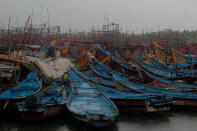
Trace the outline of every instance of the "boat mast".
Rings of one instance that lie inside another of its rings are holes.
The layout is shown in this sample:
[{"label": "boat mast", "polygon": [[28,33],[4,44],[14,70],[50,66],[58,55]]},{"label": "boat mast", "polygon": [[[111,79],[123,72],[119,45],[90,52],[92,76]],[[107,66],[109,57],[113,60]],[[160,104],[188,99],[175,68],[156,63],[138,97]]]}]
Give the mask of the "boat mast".
[{"label": "boat mast", "polygon": [[10,41],[9,43],[10,39],[10,29],[11,17],[9,17],[8,29],[7,34],[7,47],[9,50],[8,54],[9,53],[10,55]]},{"label": "boat mast", "polygon": [[21,36],[21,45],[19,46],[22,46],[24,39],[24,35],[28,25],[31,15],[29,15],[24,27],[24,29]]}]

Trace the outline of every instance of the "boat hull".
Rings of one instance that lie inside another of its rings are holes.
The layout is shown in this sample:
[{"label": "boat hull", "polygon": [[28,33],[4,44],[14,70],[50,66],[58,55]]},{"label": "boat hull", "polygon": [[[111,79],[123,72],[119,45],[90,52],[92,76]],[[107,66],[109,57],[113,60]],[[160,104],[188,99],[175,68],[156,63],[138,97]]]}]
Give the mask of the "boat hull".
[{"label": "boat hull", "polygon": [[35,111],[37,110],[33,111],[34,110],[30,111],[19,111],[20,117],[24,120],[33,121],[37,121],[41,120],[45,118],[54,117],[58,115],[62,112],[63,108],[62,106],[50,106],[45,109],[46,110],[40,111]]},{"label": "boat hull", "polygon": [[121,73],[127,74],[127,75],[135,77],[139,77],[139,72],[138,74],[137,70],[130,70],[121,66],[120,65],[120,64],[115,61],[111,61],[109,65],[111,69]]},{"label": "boat hull", "polygon": [[166,112],[170,110],[172,105],[170,104],[166,104],[158,106],[153,106],[149,105],[150,102],[149,101],[141,100],[131,100],[111,99],[116,105],[121,112],[138,113],[152,113],[157,112],[155,113],[162,112]]},{"label": "boat hull", "polygon": [[82,116],[72,113],[72,117],[76,119],[80,122],[85,123],[88,125],[93,126],[101,126],[99,127],[109,126],[113,124],[114,120],[90,120],[83,116]]},{"label": "boat hull", "polygon": [[185,99],[175,98],[175,102],[173,108],[176,109],[197,109],[197,100],[195,99]]},{"label": "boat hull", "polygon": [[13,99],[11,100],[0,100],[0,112],[17,112],[17,107],[16,103],[21,101],[25,99]]}]

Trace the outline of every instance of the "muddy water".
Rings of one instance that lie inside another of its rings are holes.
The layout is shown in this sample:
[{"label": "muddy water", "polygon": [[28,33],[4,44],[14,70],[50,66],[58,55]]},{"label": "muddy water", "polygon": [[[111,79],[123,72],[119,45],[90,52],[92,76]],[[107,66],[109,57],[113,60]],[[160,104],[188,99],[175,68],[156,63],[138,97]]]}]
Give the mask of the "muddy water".
[{"label": "muddy water", "polygon": [[62,115],[55,118],[51,119],[44,120],[40,122],[27,122],[20,119],[16,114],[14,115],[1,115],[0,120],[0,131],[102,131],[155,131],[197,131],[197,111],[196,114],[193,110],[193,112],[173,112],[166,114],[158,115],[153,115],[131,114],[121,114],[121,116],[120,116],[115,124],[109,127],[105,128],[100,128],[90,127],[80,123],[76,121],[67,114]]}]

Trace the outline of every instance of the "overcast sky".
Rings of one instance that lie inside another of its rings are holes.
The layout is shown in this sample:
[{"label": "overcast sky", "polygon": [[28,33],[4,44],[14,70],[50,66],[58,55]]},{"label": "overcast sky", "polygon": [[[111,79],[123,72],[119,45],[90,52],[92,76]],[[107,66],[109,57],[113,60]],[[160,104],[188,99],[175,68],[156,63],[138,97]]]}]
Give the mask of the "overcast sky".
[{"label": "overcast sky", "polygon": [[33,24],[41,24],[41,14],[43,15],[42,20],[43,22],[47,22],[48,18],[47,11],[48,8],[49,15],[49,19],[50,25],[59,25],[67,29],[70,27],[75,30],[89,30],[94,24],[96,27],[105,24],[105,17],[108,13],[110,23],[111,22],[120,24],[121,28],[126,29],[130,32],[152,31],[161,30],[167,28],[171,28],[177,30],[188,29],[197,30],[197,0],[0,0],[0,24],[8,25],[8,20],[11,15],[11,26],[23,25],[29,14],[32,14],[33,9]]}]

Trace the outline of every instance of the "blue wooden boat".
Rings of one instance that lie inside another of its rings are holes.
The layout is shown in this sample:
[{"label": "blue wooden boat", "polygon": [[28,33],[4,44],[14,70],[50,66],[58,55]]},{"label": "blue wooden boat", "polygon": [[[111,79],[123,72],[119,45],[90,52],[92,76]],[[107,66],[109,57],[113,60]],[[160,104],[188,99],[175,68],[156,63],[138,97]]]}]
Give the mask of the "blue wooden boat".
[{"label": "blue wooden boat", "polygon": [[131,66],[131,64],[127,64],[127,63],[120,60],[116,57],[114,56],[111,57],[110,67],[114,70],[119,71],[117,72],[123,73],[129,75],[138,76],[138,73],[135,67]]},{"label": "blue wooden boat", "polygon": [[122,88],[126,88],[132,92],[143,93],[147,93],[155,95],[159,95],[170,96],[174,98],[175,102],[175,107],[182,107],[193,108],[197,108],[197,94],[183,92],[173,91],[166,90],[154,88],[151,87],[153,86],[146,85],[142,85],[127,81],[121,78],[121,76],[116,74],[113,74],[113,79],[116,83],[118,86],[122,86]]},{"label": "blue wooden boat", "polygon": [[93,72],[100,77],[104,78],[105,79],[112,80],[111,74],[113,73],[118,74],[125,78],[125,79],[129,79],[130,81],[141,82],[145,79],[137,77],[131,77],[125,74],[119,73],[109,68],[97,61],[93,61],[95,60],[92,61],[90,66]]},{"label": "blue wooden boat", "polygon": [[139,65],[139,66],[145,70],[154,74],[158,76],[161,76],[162,77],[171,79],[179,77],[178,76],[178,75],[174,70],[173,72],[168,70],[163,69],[153,66],[153,65],[142,62],[141,62],[137,64]]},{"label": "blue wooden boat", "polygon": [[96,84],[96,87],[100,89],[100,90],[116,104],[121,111],[131,112],[155,113],[169,111],[173,103],[172,98],[173,97],[165,97],[148,94],[139,94],[130,92],[122,91],[121,91],[114,89],[109,88]]},{"label": "blue wooden boat", "polygon": [[41,90],[42,84],[38,79],[38,78],[35,72],[31,72],[27,75],[26,79],[21,82],[15,86],[1,93],[0,94],[0,111],[8,111],[14,109],[16,109],[16,102],[18,102],[24,99],[29,96],[36,94]]},{"label": "blue wooden boat", "polygon": [[111,80],[112,79],[111,76],[110,72],[111,72],[113,71],[109,68],[101,64],[97,61],[97,62],[94,60],[92,60],[90,64],[90,66],[93,72],[97,75],[105,79]]},{"label": "blue wooden boat", "polygon": [[[158,85],[162,85],[164,86],[165,84],[165,88],[161,87],[162,88],[168,90],[180,91],[187,92],[196,92],[197,90],[197,89],[196,85],[192,84],[188,84],[180,82],[178,82],[170,80],[160,77],[154,75],[150,73],[143,69],[141,69],[148,78],[152,80],[151,81],[152,83],[157,85],[160,86]],[[150,83],[150,80],[149,81]]]},{"label": "blue wooden boat", "polygon": [[71,112],[73,117],[77,119],[90,125],[99,126],[107,126],[113,123],[117,117],[119,113],[117,108],[113,103],[112,101],[107,98],[104,94],[93,85],[90,85],[88,82],[81,79],[71,71],[68,71],[69,79],[72,90],[67,100],[67,109]]},{"label": "blue wooden boat", "polygon": [[170,108],[172,104],[172,97],[161,99],[163,97],[158,96],[154,96],[150,94],[138,94],[130,92],[115,90],[117,89],[112,89],[111,87],[115,88],[116,85],[115,85],[113,81],[101,79],[102,78],[96,78],[93,76],[89,76],[84,74],[80,72],[75,68],[71,69],[81,78],[85,80],[90,81],[96,83],[95,86],[101,90],[104,94],[114,102],[119,109],[119,110],[129,112],[157,112],[166,111],[170,110]]},{"label": "blue wooden boat", "polygon": [[[153,80],[157,80],[159,82],[163,85],[164,84],[168,84],[168,87],[171,87],[169,88],[157,87],[158,88],[169,90],[185,91],[189,92],[193,92],[197,90],[196,85],[190,85],[179,82],[172,81],[167,79],[165,79],[161,77],[154,76],[154,75],[149,73],[145,70],[142,67],[141,69],[147,77],[145,78],[151,79],[149,78],[153,79],[150,81],[153,82]],[[102,78],[104,78],[111,76],[112,72],[114,74],[122,75],[120,76],[125,80],[127,80],[137,82],[138,79],[140,80],[140,78],[135,78],[131,77],[129,79],[129,76],[119,73],[115,72],[103,65],[99,63],[97,65],[97,63],[95,64],[97,68],[93,69],[94,72],[100,76],[104,75],[107,76]],[[93,82],[97,81],[97,84],[100,84],[103,85],[102,82],[103,84],[107,80],[103,80],[99,83],[98,82],[98,80],[92,80]],[[119,87],[115,87],[119,90],[126,91],[130,91],[127,89]],[[74,70],[76,73],[78,72]],[[116,86],[112,86],[110,87],[114,87]],[[105,84],[104,86],[106,86]],[[176,87],[173,87],[174,86]],[[181,88],[178,88],[179,87]]]},{"label": "blue wooden boat", "polygon": [[163,77],[167,79],[176,80],[183,80],[189,82],[194,82],[197,78],[197,70],[179,70],[165,69],[161,67],[152,65],[147,63],[141,62],[139,62],[138,65],[139,66],[150,73],[151,73],[157,76]]},{"label": "blue wooden boat", "polygon": [[175,72],[180,75],[185,76],[191,76],[191,77],[197,73],[197,70],[196,69],[192,69],[192,67],[196,64],[192,65],[191,64],[187,62],[174,64],[175,63],[172,63],[168,66],[163,64],[156,60],[152,58],[150,58],[151,64],[158,68],[165,70],[167,70],[171,72]]},{"label": "blue wooden boat", "polygon": [[67,89],[68,85],[65,83],[61,83],[63,82],[59,81],[48,87],[37,95],[33,95],[25,99],[24,101],[17,103],[18,111],[22,119],[27,120],[36,121],[41,120],[45,118],[52,117],[56,116],[61,113],[66,106],[65,107],[67,100],[67,96],[69,93]]},{"label": "blue wooden boat", "polygon": [[156,60],[152,58],[149,59],[152,65],[158,68],[172,71],[173,73],[173,70],[166,65],[163,64]]},{"label": "blue wooden boat", "polygon": [[196,60],[195,62],[193,61],[194,62],[186,61],[186,62],[180,63],[170,63],[168,67],[171,69],[178,70],[176,69],[180,70],[188,68],[189,69],[190,67],[190,70],[193,66],[195,70],[196,68],[196,64],[197,66]]},{"label": "blue wooden boat", "polygon": [[109,63],[107,64],[111,67],[110,68],[118,72],[123,73],[128,75],[137,76],[138,76],[138,73],[135,67],[132,67],[131,65],[124,62],[120,60],[116,57],[111,55],[111,53],[110,52],[103,49],[102,49],[100,45],[98,45],[97,48],[98,50],[97,51],[99,55],[97,55],[101,57],[99,58],[97,58],[101,61],[103,61],[106,57],[110,57],[111,58]]},{"label": "blue wooden boat", "polygon": [[167,66],[152,58],[150,58],[150,60],[153,66],[154,66],[162,70],[166,70],[167,71],[176,73],[178,77],[180,77],[184,80],[190,82],[194,82],[196,80],[197,76],[196,73],[197,75],[197,70],[195,69],[193,69],[193,67],[195,64],[193,65],[187,62],[176,64],[172,63],[168,66]]},{"label": "blue wooden boat", "polygon": [[97,84],[105,86],[112,88],[114,88],[115,90],[116,86],[112,80],[108,80],[93,76],[92,74],[92,76],[88,75],[85,74],[80,72],[78,69],[74,68],[72,68],[72,71],[78,75],[79,77],[88,81],[90,81]]}]

